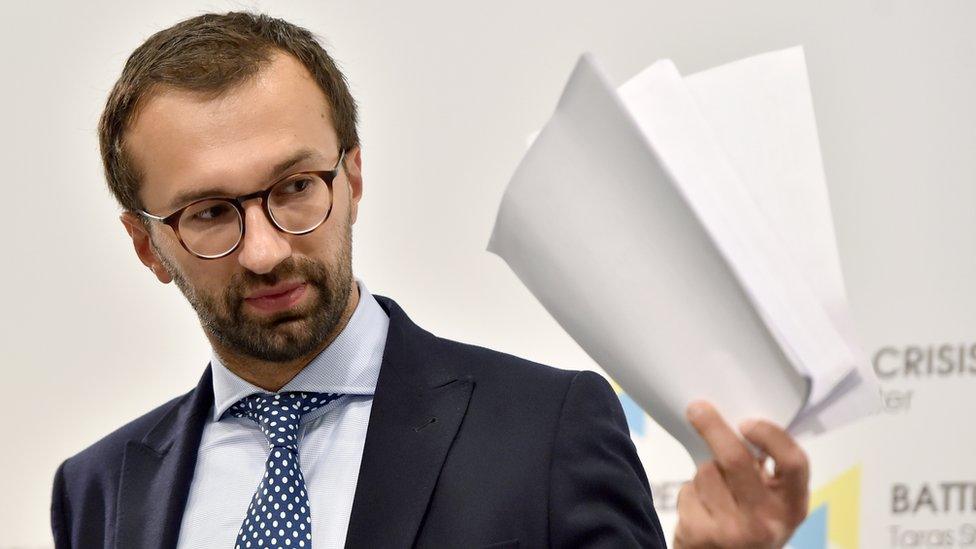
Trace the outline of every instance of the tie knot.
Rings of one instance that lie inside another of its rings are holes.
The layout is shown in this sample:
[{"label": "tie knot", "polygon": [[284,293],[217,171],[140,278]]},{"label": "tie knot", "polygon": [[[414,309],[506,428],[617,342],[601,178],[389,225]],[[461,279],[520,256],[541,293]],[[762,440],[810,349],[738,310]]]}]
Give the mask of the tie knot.
[{"label": "tie knot", "polygon": [[228,413],[236,417],[248,418],[256,422],[272,447],[276,446],[297,448],[298,428],[302,416],[335,400],[344,395],[335,393],[290,392],[272,394],[268,393],[256,393],[241,399],[228,409]]}]

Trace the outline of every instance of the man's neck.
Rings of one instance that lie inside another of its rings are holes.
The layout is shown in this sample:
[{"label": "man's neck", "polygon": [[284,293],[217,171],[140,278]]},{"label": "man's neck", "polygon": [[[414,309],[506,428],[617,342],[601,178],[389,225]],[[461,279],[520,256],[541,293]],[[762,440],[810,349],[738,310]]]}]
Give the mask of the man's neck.
[{"label": "man's neck", "polygon": [[308,354],[293,361],[285,362],[275,362],[265,361],[237,354],[216,342],[211,337],[211,343],[224,365],[229,370],[246,381],[267,391],[274,392],[279,390],[302,370],[318,355],[331,344],[348,323],[359,302],[360,296],[358,285],[353,279],[349,300],[340,320],[330,334],[324,338],[321,344]]}]

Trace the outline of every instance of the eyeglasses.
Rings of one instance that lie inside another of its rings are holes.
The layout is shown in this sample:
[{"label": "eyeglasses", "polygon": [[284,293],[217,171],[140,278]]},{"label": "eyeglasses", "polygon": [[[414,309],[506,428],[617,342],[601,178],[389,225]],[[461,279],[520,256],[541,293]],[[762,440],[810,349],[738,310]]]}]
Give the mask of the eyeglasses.
[{"label": "eyeglasses", "polygon": [[138,213],[150,219],[164,223],[173,229],[182,246],[190,253],[202,259],[217,259],[231,254],[243,239],[245,231],[243,203],[254,198],[261,198],[264,212],[274,227],[283,232],[295,235],[303,235],[313,231],[326,221],[332,209],[332,183],[339,173],[344,156],[343,149],[334,168],[326,171],[308,171],[292,174],[276,181],[264,190],[232,198],[217,197],[197,200],[164,217],[155,215],[140,209]]}]

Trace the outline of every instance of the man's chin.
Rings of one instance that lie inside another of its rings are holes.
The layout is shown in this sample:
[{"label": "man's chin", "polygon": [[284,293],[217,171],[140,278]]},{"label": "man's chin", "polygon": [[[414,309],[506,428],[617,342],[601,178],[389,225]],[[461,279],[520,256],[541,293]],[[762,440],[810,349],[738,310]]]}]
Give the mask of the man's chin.
[{"label": "man's chin", "polygon": [[243,299],[236,299],[228,303],[225,310],[231,311],[214,322],[205,324],[205,328],[209,325],[211,333],[229,349],[242,355],[270,362],[287,362],[307,355],[319,348],[334,330],[341,317],[341,312],[330,308],[330,293],[310,283],[303,295],[282,310],[271,311],[255,306]]},{"label": "man's chin", "polygon": [[304,356],[315,350],[321,341],[317,338],[310,337],[308,325],[299,319],[282,319],[274,326],[251,327],[249,337],[239,333],[229,337],[221,338],[228,347],[237,353],[270,362],[287,362]]},{"label": "man's chin", "polygon": [[280,341],[289,340],[293,341],[306,337],[314,328],[311,318],[306,314],[298,314],[292,312],[269,315],[264,315],[260,318],[247,318],[246,322],[248,326],[247,331],[252,334],[259,334],[259,338],[268,341],[275,340]]}]

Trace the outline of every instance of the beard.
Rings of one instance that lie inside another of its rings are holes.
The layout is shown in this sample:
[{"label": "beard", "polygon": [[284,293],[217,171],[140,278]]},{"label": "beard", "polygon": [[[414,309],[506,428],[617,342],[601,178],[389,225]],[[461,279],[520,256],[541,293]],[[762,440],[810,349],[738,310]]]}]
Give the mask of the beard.
[{"label": "beard", "polygon": [[[308,258],[290,257],[277,265],[273,271],[261,275],[248,271],[234,275],[226,287],[216,294],[207,293],[191,285],[173,262],[157,251],[157,255],[166,270],[196,312],[206,333],[223,346],[236,353],[267,362],[287,362],[296,360],[313,352],[335,331],[348,304],[353,279],[351,265],[351,224],[348,217],[341,235],[338,255],[332,265]],[[284,281],[303,280],[307,285],[306,291],[314,289],[307,303],[303,306],[269,316],[253,317],[245,312],[245,296],[255,288],[274,285]]]}]

